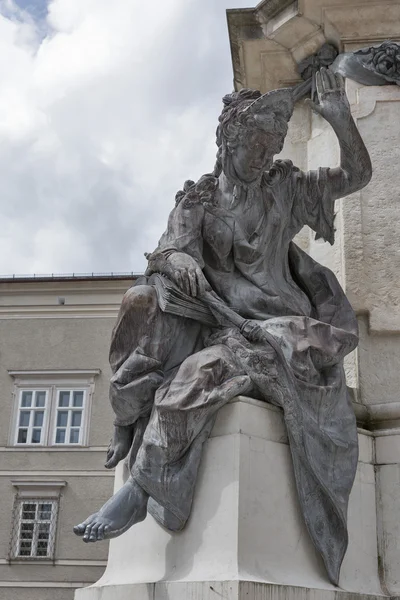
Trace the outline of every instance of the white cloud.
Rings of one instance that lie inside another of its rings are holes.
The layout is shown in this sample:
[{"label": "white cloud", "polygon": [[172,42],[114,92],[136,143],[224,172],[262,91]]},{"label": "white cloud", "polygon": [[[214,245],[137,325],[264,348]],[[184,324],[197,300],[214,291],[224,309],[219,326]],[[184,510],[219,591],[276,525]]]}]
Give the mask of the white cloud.
[{"label": "white cloud", "polygon": [[3,225],[0,243],[0,273],[123,271],[139,271],[145,267],[143,252],[152,250],[163,230],[177,190],[186,178],[194,179],[213,168],[215,151],[214,134],[222,95],[231,90],[232,80],[225,8],[246,5],[238,0],[161,0],[150,2],[136,0],[52,0],[45,28],[10,0],[0,0],[0,211]]}]

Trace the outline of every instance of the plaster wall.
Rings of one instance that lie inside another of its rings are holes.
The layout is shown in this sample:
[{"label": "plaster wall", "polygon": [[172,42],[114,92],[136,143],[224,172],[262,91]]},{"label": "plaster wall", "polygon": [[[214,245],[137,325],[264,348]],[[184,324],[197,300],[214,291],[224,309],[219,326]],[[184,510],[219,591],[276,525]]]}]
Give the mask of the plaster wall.
[{"label": "plaster wall", "polygon": [[[72,527],[102,505],[112,494],[114,474],[104,468],[106,448],[112,431],[113,414],[108,401],[108,385],[110,373],[108,361],[108,352],[111,333],[123,293],[131,285],[130,281],[86,281],[36,282],[0,282],[0,403],[2,417],[0,421],[0,569],[0,600],[72,600],[76,588],[86,586],[100,578],[105,568],[108,551],[108,542],[88,546],[73,534]],[[94,390],[89,418],[88,445],[81,447],[13,447],[10,432],[12,428],[14,378],[8,374],[8,370],[33,371],[72,371],[81,369],[98,370],[99,374],[94,377]],[[58,515],[54,561],[9,560],[13,509],[17,490],[11,480],[48,481],[63,481]],[[61,306],[58,302],[62,296],[67,304]]]},{"label": "plaster wall", "polygon": [[[100,446],[105,444],[104,431],[111,432],[112,412],[108,402],[108,384],[110,373],[108,362],[108,350],[114,318],[94,318],[48,319],[31,319],[0,319],[0,356],[2,357],[0,369],[0,401],[3,411],[3,417],[0,423],[0,445],[4,447],[8,444],[12,407],[13,378],[8,374],[8,370],[19,370],[100,369],[100,373],[95,379],[95,386],[92,407],[91,424],[89,438],[89,446]],[[36,465],[40,469],[40,456]]]},{"label": "plaster wall", "polygon": [[65,588],[43,587],[11,587],[2,587],[0,594],[1,600],[73,600],[75,591],[76,588],[72,587]]}]

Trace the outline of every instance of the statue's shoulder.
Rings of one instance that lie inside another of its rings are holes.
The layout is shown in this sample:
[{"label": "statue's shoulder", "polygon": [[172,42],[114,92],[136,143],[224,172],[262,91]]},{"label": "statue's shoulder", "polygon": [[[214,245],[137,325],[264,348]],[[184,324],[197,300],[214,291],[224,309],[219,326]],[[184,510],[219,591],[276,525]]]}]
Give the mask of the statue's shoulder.
[{"label": "statue's shoulder", "polygon": [[289,182],[293,177],[300,176],[301,172],[299,168],[295,166],[291,160],[287,159],[277,159],[273,164],[270,169],[263,174],[263,179],[262,184],[271,187],[275,186],[284,182]]},{"label": "statue's shoulder", "polygon": [[196,182],[189,180],[185,181],[183,188],[183,190],[179,190],[176,194],[175,199],[176,206],[186,209],[205,204],[214,204],[219,183],[217,178],[212,174],[205,174]]}]

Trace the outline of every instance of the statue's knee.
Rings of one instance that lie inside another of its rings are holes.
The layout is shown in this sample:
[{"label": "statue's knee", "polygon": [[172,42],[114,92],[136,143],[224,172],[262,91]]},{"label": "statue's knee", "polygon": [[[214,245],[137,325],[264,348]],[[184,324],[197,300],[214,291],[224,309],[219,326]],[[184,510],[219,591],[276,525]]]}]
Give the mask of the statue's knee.
[{"label": "statue's knee", "polygon": [[156,293],[153,287],[149,285],[138,285],[131,288],[123,295],[122,304],[126,310],[132,308],[136,309],[149,310],[153,309],[157,304],[157,300]]}]

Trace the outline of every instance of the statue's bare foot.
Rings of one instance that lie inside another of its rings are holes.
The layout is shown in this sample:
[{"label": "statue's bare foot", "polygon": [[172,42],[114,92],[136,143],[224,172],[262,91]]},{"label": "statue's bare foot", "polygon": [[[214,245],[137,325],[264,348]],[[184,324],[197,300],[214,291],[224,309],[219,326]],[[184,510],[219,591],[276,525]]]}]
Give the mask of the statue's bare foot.
[{"label": "statue's bare foot", "polygon": [[130,477],[122,488],[109,500],[105,504],[98,512],[90,516],[82,523],[74,527],[74,533],[79,536],[83,536],[83,542],[94,542],[119,536],[133,525],[145,519],[147,511],[148,494]]},{"label": "statue's bare foot", "polygon": [[108,469],[114,468],[122,460],[126,457],[131,447],[133,436],[133,425],[127,426],[116,426],[114,428],[113,438],[108,448],[105,466]]}]

